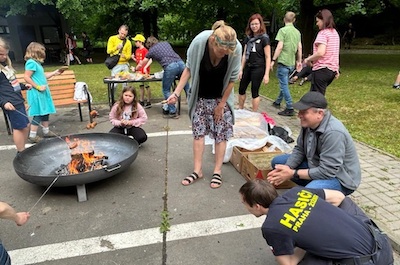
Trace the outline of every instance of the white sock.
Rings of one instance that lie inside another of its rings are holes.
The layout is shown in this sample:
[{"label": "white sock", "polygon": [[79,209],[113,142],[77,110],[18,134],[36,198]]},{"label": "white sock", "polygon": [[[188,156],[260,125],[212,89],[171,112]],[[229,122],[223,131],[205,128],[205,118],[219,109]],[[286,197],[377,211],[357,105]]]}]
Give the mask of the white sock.
[{"label": "white sock", "polygon": [[43,134],[48,134],[49,132],[49,127],[43,127],[42,130]]},{"label": "white sock", "polygon": [[37,134],[37,132],[35,131],[30,131],[29,136],[31,138],[35,138]]}]

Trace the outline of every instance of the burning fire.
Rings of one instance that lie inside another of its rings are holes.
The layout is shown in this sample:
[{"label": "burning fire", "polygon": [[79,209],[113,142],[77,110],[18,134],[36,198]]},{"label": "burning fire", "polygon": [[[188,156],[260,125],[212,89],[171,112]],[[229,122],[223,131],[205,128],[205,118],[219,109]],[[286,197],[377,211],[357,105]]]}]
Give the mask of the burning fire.
[{"label": "burning fire", "polygon": [[73,146],[73,149],[71,151],[71,161],[65,166],[64,164],[57,172],[57,174],[66,175],[77,174],[103,168],[104,164],[104,160],[109,158],[102,153],[95,154],[93,144],[88,140],[81,140],[76,138],[72,141],[66,136],[66,141],[69,146]]}]

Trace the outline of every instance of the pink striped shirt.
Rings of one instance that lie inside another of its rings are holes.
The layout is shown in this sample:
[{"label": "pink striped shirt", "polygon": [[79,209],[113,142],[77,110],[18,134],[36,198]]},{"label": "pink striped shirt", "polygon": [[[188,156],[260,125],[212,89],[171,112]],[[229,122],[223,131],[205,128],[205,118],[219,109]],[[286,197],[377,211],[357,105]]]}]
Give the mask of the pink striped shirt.
[{"label": "pink striped shirt", "polygon": [[339,72],[339,58],[340,42],[340,38],[338,32],[334,29],[324,29],[319,31],[313,45],[313,52],[316,53],[319,44],[323,44],[326,45],[326,50],[325,54],[313,63],[313,70],[316,70],[327,67],[329,69],[335,72]]}]

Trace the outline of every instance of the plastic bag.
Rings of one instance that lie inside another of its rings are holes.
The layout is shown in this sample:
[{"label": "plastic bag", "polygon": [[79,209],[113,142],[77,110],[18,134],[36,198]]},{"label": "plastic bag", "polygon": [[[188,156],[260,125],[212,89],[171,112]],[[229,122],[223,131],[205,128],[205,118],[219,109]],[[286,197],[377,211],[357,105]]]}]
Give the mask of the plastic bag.
[{"label": "plastic bag", "polygon": [[[223,163],[229,162],[232,152],[234,146],[240,147],[244,148],[248,150],[253,150],[261,148],[265,146],[268,142],[272,144],[270,148],[271,151],[277,148],[284,152],[291,152],[291,147],[287,143],[277,136],[269,135],[268,130],[268,125],[267,121],[262,114],[245,110],[235,110],[235,123],[233,127],[234,135],[230,140],[228,140],[225,154]],[[214,140],[207,137],[206,138],[205,144],[212,144],[213,148],[212,152],[215,154]]]}]

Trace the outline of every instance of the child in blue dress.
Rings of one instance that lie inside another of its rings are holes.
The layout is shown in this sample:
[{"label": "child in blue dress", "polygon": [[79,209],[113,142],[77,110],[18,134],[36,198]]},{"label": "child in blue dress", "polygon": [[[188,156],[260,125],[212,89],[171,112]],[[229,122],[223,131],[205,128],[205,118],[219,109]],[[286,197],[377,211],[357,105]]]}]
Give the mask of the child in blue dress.
[{"label": "child in blue dress", "polygon": [[26,59],[24,79],[28,84],[32,85],[32,89],[27,91],[27,99],[29,107],[28,112],[28,116],[33,116],[28,141],[32,143],[38,143],[41,139],[37,134],[38,127],[41,125],[43,134],[45,137],[49,135],[49,115],[56,113],[55,106],[53,102],[48,84],[47,79],[60,74],[64,71],[60,69],[51,72],[45,73],[41,63],[43,63],[46,57],[45,48],[42,44],[35,42],[31,42],[27,47],[24,59]]}]

